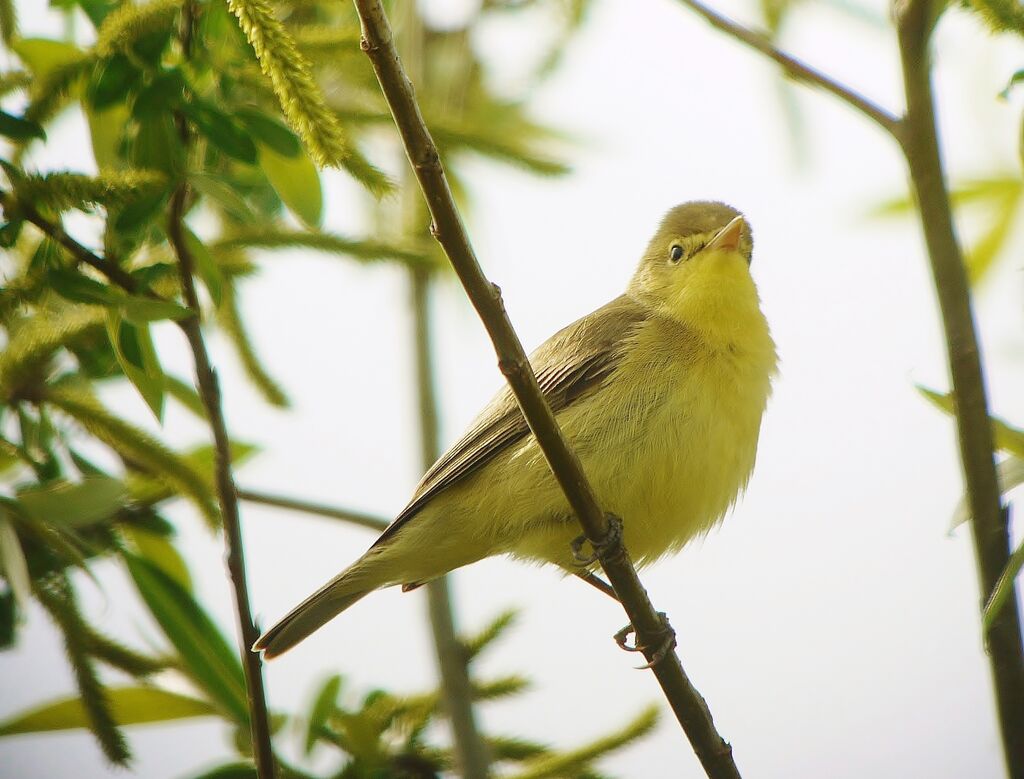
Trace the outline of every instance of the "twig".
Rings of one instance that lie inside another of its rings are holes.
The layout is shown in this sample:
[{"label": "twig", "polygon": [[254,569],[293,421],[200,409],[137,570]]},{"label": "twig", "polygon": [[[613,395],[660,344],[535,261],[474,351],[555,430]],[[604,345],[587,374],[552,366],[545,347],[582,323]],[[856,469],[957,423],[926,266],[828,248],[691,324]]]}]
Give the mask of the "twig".
[{"label": "twig", "polygon": [[[239,508],[231,461],[230,442],[224,417],[219,380],[209,358],[200,324],[200,305],[194,279],[195,261],[186,241],[184,220],[188,193],[188,180],[183,177],[171,196],[168,223],[168,238],[177,258],[184,302],[193,314],[179,322],[192,351],[198,387],[214,439],[216,488],[225,530],[227,567],[233,590],[240,645],[240,652],[246,683],[253,757],[259,779],[274,779],[277,774],[262,672],[262,657],[251,649],[261,633],[252,618],[241,533]],[[182,10],[180,38],[185,58],[190,56],[194,30],[194,0],[186,0]],[[188,123],[179,112],[175,117],[182,144],[187,148],[190,138]]]},{"label": "twig", "polygon": [[[425,197],[433,220],[432,231],[445,251],[492,340],[501,368],[554,474],[594,548],[605,549],[600,560],[631,621],[648,661],[653,661],[664,640],[664,622],[651,603],[621,543],[608,543],[610,522],[599,507],[577,457],[571,452],[544,398],[525,354],[506,314],[498,288],[484,277],[463,227],[442,169],[436,148],[423,121],[411,84],[399,62],[390,27],[379,0],[354,0],[362,25],[362,49],[368,54]],[[739,777],[730,746],[717,733],[705,701],[691,685],[675,652],[671,651],[651,666],[669,702],[709,777]]]},{"label": "twig", "polygon": [[[994,445],[987,405],[985,383],[965,267],[955,234],[939,148],[929,61],[929,40],[935,20],[930,2],[913,0],[897,7],[897,29],[907,104],[901,139],[915,193],[944,327],[954,397],[961,460],[972,517],[971,528],[980,581],[982,609],[1010,559],[1008,512],[1003,509],[993,454]],[[1006,761],[1011,777],[1024,777],[1024,652],[1016,596],[1012,597],[993,622],[986,637]]]},{"label": "twig", "polygon": [[715,28],[763,54],[777,63],[794,79],[829,92],[874,121],[891,135],[898,135],[900,119],[857,92],[836,81],[803,61],[778,49],[767,36],[737,23],[696,0],[678,0],[701,16]]},{"label": "twig", "polygon": [[247,489],[238,488],[235,492],[241,500],[259,504],[283,508],[300,512],[328,517],[348,522],[377,531],[383,531],[389,524],[385,519],[355,511],[328,506],[309,501]]}]

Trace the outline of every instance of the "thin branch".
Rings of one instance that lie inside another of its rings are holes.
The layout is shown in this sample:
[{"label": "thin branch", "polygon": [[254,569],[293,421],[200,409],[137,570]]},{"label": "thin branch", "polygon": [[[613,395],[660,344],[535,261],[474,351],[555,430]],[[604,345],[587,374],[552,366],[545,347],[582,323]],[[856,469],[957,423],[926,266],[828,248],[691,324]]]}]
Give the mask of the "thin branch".
[{"label": "thin branch", "polygon": [[0,192],[0,203],[9,219],[20,216],[36,226],[46,235],[66,249],[76,262],[88,265],[101,272],[108,278],[126,291],[133,293],[137,292],[139,287],[134,278],[115,263],[96,254],[80,243],[67,233],[59,222],[51,221],[45,217],[30,203],[19,200],[10,193]]},{"label": "thin branch", "polygon": [[[897,28],[907,105],[901,139],[915,193],[943,322],[954,397],[960,454],[972,518],[971,527],[981,589],[981,611],[1010,559],[1009,513],[1003,508],[993,453],[994,444],[979,346],[974,324],[969,285],[962,254],[955,233],[940,151],[931,79],[929,46],[936,8],[928,1],[913,0],[897,7]],[[1012,777],[1024,777],[1024,652],[1016,596],[993,621],[986,637],[1007,766]]]},{"label": "thin branch", "polygon": [[425,125],[409,81],[399,61],[389,24],[379,0],[354,0],[364,31],[360,47],[368,54],[425,197],[433,220],[432,231],[445,251],[490,336],[502,370],[554,474],[593,547],[600,552],[600,560],[637,634],[637,639],[670,704],[709,777],[739,777],[730,747],[715,729],[707,704],[687,679],[675,651],[657,656],[665,641],[665,622],[651,603],[620,540],[610,530],[609,518],[602,512],[576,455],[570,450],[540,390],[522,346],[506,314],[498,288],[486,280],[470,244],[448,186],[436,148]]},{"label": "thin branch", "polygon": [[899,134],[900,119],[861,94],[849,88],[801,60],[778,49],[766,35],[750,29],[734,21],[696,0],[678,0],[701,16],[714,27],[778,63],[788,75],[796,80],[827,91],[874,121],[890,134],[895,136]]},{"label": "thin branch", "polygon": [[[184,221],[188,192],[188,182],[184,177],[172,193],[168,223],[168,238],[177,258],[184,302],[194,314],[178,322],[192,350],[198,388],[214,439],[216,488],[225,530],[227,568],[233,590],[240,643],[239,647],[246,683],[253,757],[259,779],[275,779],[276,768],[272,745],[270,722],[262,673],[262,657],[250,649],[261,634],[253,619],[248,591],[238,500],[231,462],[230,441],[223,412],[219,380],[210,360],[201,329],[199,300],[194,280],[195,260],[187,244]],[[186,0],[183,10],[179,35],[186,60],[191,52],[194,30],[194,0]],[[187,147],[190,137],[187,121],[181,113],[175,117],[182,144]]]},{"label": "thin branch", "polygon": [[309,501],[247,489],[239,488],[236,493],[241,500],[258,504],[276,507],[335,519],[347,522],[380,532],[387,528],[389,522],[382,518],[356,511],[328,506]]}]

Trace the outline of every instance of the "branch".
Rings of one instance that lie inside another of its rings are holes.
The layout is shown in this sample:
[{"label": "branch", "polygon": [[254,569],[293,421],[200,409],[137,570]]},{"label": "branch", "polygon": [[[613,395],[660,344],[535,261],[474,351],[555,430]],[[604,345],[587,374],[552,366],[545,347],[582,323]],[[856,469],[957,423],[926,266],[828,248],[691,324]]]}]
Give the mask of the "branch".
[{"label": "branch", "polygon": [[[184,218],[188,192],[188,181],[184,177],[172,193],[168,223],[168,238],[177,258],[184,302],[194,314],[178,322],[192,350],[198,387],[214,440],[215,456],[215,483],[224,526],[227,550],[226,561],[234,595],[240,643],[240,653],[245,676],[253,754],[259,779],[275,779],[276,770],[260,655],[250,650],[261,633],[253,621],[248,591],[238,501],[231,463],[230,441],[225,422],[218,378],[212,366],[202,334],[200,319],[200,306],[194,280],[195,262],[186,240]],[[193,42],[195,0],[186,0],[182,13],[180,36],[184,56],[188,60]],[[188,147],[189,129],[183,114],[175,117],[182,145]]]},{"label": "branch", "polygon": [[263,505],[271,506],[341,520],[380,532],[387,528],[389,522],[385,519],[355,511],[328,506],[309,501],[298,499],[246,489],[237,489],[237,496],[242,500]]},{"label": "branch", "polygon": [[[899,8],[896,21],[906,95],[907,109],[900,138],[914,188],[943,322],[954,397],[960,454],[971,515],[971,528],[978,568],[982,609],[1010,559],[1009,513],[1003,508],[993,455],[994,443],[987,405],[985,382],[965,266],[955,233],[939,147],[930,69],[929,42],[935,19],[931,3],[912,0]],[[986,637],[1006,762],[1011,776],[1024,777],[1024,652],[1016,596],[993,621]]]},{"label": "branch", "polygon": [[674,650],[659,659],[656,654],[664,642],[665,623],[651,603],[621,542],[611,533],[609,520],[599,507],[577,457],[570,450],[540,390],[524,350],[507,317],[498,288],[484,277],[462,224],[443,171],[436,148],[423,121],[409,81],[398,59],[391,30],[379,0],[355,0],[363,31],[361,46],[370,58],[433,218],[432,231],[447,255],[490,336],[502,370],[554,474],[593,547],[601,552],[599,558],[635,629],[638,641],[676,715],[709,777],[739,777],[729,746],[716,731],[707,705],[688,680]]},{"label": "branch", "polygon": [[898,135],[901,120],[857,92],[847,87],[799,59],[778,49],[765,34],[757,32],[735,22],[696,0],[679,0],[702,17],[714,27],[778,63],[788,75],[796,80],[827,91],[874,121],[891,135]]}]

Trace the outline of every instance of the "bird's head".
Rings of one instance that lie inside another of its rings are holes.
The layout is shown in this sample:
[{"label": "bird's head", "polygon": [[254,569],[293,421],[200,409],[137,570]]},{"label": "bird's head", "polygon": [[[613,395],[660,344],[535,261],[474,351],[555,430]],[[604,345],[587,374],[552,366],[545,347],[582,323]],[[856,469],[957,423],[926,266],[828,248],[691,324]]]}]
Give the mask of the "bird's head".
[{"label": "bird's head", "polygon": [[758,297],[749,270],[753,245],[750,228],[739,211],[723,203],[708,201],[696,201],[677,206],[668,212],[646,250],[628,289],[628,294],[640,303],[653,309],[658,313],[702,330],[729,330],[750,314],[759,313]]}]

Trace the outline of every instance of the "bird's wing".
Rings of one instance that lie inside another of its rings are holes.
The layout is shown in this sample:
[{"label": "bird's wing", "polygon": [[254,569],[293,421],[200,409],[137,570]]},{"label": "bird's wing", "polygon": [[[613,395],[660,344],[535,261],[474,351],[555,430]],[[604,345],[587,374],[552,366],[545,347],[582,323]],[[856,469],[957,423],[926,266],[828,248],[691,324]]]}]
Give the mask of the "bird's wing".
[{"label": "bird's wing", "polygon": [[[600,389],[604,381],[616,368],[621,360],[623,343],[646,316],[644,309],[624,294],[585,318],[568,326],[551,337],[529,357],[545,400],[555,414]],[[418,486],[412,500],[384,532],[373,546],[385,544],[436,495],[480,469],[508,447],[526,437],[531,432],[507,384],[492,400],[467,431],[427,472]]]}]

